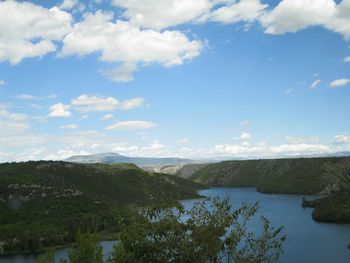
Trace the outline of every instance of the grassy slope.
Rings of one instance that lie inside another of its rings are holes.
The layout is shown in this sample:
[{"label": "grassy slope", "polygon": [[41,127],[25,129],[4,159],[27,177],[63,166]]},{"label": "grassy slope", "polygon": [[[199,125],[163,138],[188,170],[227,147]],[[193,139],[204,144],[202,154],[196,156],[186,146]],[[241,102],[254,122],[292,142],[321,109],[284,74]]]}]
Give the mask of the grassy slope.
[{"label": "grassy slope", "polygon": [[[76,228],[94,228],[100,231],[106,231],[118,228],[118,221],[126,214],[130,213],[130,206],[139,206],[160,204],[169,205],[181,199],[198,197],[195,190],[201,186],[191,181],[160,174],[148,174],[134,165],[128,164],[109,165],[105,164],[79,164],[63,162],[40,161],[36,162],[10,163],[0,164],[0,253],[40,249],[41,247],[67,243],[72,241]],[[5,245],[1,242],[5,240]]]},{"label": "grassy slope", "polygon": [[271,193],[280,193],[313,194],[318,193],[328,188],[333,188],[348,189],[350,184],[350,158],[302,158],[298,159],[284,159],[262,160],[232,161],[227,161],[208,165],[190,177],[197,182],[212,186],[256,187],[262,192]]}]

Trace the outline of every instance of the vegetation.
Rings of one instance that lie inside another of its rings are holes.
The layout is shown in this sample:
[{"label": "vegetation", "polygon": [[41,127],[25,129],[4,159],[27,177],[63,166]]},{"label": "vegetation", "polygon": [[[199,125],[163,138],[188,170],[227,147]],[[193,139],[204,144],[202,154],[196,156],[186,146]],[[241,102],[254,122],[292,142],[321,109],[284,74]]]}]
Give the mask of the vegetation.
[{"label": "vegetation", "polygon": [[337,223],[350,223],[350,192],[339,192],[341,193],[336,193],[329,196],[313,200],[307,200],[303,199],[303,207],[313,207],[314,209],[312,215],[314,220],[322,222]]},{"label": "vegetation", "polygon": [[46,247],[74,242],[76,230],[102,232],[107,233],[120,231],[120,223],[131,214],[135,213],[136,207],[153,205],[166,206],[175,205],[179,199],[197,198],[196,189],[201,186],[191,181],[172,176],[154,173],[148,174],[134,165],[128,164],[109,165],[105,164],[78,164],[63,162],[40,161],[36,162],[10,163],[0,164],[0,254],[12,253],[28,251],[36,251]]},{"label": "vegetation", "polygon": [[328,194],[332,192],[341,191],[350,189],[350,158],[310,158],[288,159],[255,160],[233,161],[226,161],[208,165],[194,174],[191,178],[197,182],[210,186],[254,187],[257,187],[258,191],[269,193],[298,194],[318,194],[316,193]]},{"label": "vegetation", "polygon": [[[239,210],[232,210],[229,198],[221,200],[214,199],[196,203],[191,210],[187,211],[181,206],[171,209],[145,209],[141,211],[142,217],[135,218],[125,225],[122,232],[118,234],[118,242],[107,262],[112,263],[124,263],[128,262],[137,263],[149,262],[156,263],[175,262],[179,263],[192,262],[200,263],[219,262],[252,263],[265,263],[280,262],[280,257],[283,251],[282,247],[285,237],[282,233],[282,228],[273,228],[265,217],[261,218],[262,225],[260,233],[252,233],[247,228],[248,222],[255,214],[258,208],[258,204],[251,205],[243,204]],[[84,235],[79,234],[77,243],[70,252],[70,262],[74,263],[79,262],[102,262],[101,247],[97,244],[95,236],[89,233]]]}]

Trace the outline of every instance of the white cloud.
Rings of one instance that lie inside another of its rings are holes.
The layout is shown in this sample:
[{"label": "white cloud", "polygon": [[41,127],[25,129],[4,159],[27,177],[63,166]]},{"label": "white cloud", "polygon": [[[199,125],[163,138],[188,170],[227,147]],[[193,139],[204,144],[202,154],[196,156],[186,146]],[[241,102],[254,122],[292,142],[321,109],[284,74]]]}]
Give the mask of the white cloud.
[{"label": "white cloud", "polygon": [[331,18],[328,19],[325,25],[325,27],[331,30],[339,33],[343,35],[346,39],[350,39],[350,0],[342,0],[337,6]]},{"label": "white cloud", "polygon": [[119,20],[113,22],[113,13],[104,13],[100,11],[93,14],[89,13],[84,15],[83,21],[75,24],[73,30],[64,38],[61,56],[74,55],[87,55],[93,53],[101,53],[100,59],[104,61],[136,64],[143,63],[158,63],[166,67],[182,64],[185,61],[190,60],[199,55],[203,47],[203,42],[195,40],[190,40],[182,33],[178,31],[168,31],[158,32],[154,30],[142,30],[136,26],[124,21]]},{"label": "white cloud", "polygon": [[50,108],[50,114],[49,112],[48,117],[65,117],[63,118],[69,117],[71,116],[71,112],[69,110],[69,105],[65,105],[61,103],[59,103],[52,105]]},{"label": "white cloud", "polygon": [[344,58],[343,61],[346,62],[350,62],[350,56],[348,56]]},{"label": "white cloud", "polygon": [[232,2],[228,4],[213,11],[210,15],[210,20],[225,23],[234,23],[242,21],[247,22],[252,22],[259,19],[264,13],[268,5],[260,3],[260,0],[244,0],[237,2]]},{"label": "white cloud", "polygon": [[301,144],[305,143],[310,144],[318,144],[320,142],[320,138],[316,136],[306,137],[288,136],[287,135],[286,140],[291,144]]},{"label": "white cloud", "polygon": [[41,57],[48,53],[57,50],[54,41],[62,40],[62,37],[70,31],[72,18],[70,14],[55,7],[49,9],[27,2],[5,1],[0,1],[0,26],[1,30],[0,39],[0,61],[8,61],[12,64],[16,64],[25,58],[32,57]]},{"label": "white cloud", "polygon": [[125,63],[120,66],[114,69],[107,70],[103,70],[102,72],[103,76],[104,76],[111,80],[115,82],[129,82],[134,80],[133,73],[137,70],[137,66],[133,63]]},{"label": "white cloud", "polygon": [[146,28],[152,28],[158,30],[192,21],[198,19],[204,14],[210,11],[213,6],[214,1],[208,0],[161,0],[163,1],[155,0],[145,0],[141,1],[137,0],[113,0],[112,3],[116,6],[126,9],[124,16],[130,19],[131,23]]},{"label": "white cloud", "polygon": [[114,118],[114,115],[112,114],[106,114],[102,116],[101,119],[102,120],[107,121],[105,120],[110,120]]},{"label": "white cloud", "polygon": [[322,81],[318,79],[316,80],[311,84],[310,88],[312,89],[316,89],[319,85],[321,82]]},{"label": "white cloud", "polygon": [[121,121],[123,122],[118,122],[114,124],[107,127],[106,129],[109,130],[127,130],[142,129],[146,129],[156,127],[157,125],[156,123],[145,121]]},{"label": "white cloud", "polygon": [[2,86],[6,84],[7,83],[3,80],[0,80],[0,86]]},{"label": "white cloud", "polygon": [[56,94],[50,94],[50,95],[46,97],[49,99],[53,99],[58,98],[58,95]]},{"label": "white cloud", "polygon": [[68,149],[63,149],[53,154],[50,154],[44,157],[43,160],[63,160],[68,158],[74,155],[85,155],[89,154],[89,152],[83,151],[75,151]]},{"label": "white cloud", "polygon": [[309,26],[322,24],[331,17],[335,9],[335,3],[331,0],[320,0],[316,1],[312,0],[282,0],[274,9],[263,17],[262,18],[262,25],[266,28],[265,32],[271,34],[282,34],[286,32],[295,32],[301,29],[303,29]]},{"label": "white cloud", "polygon": [[338,143],[350,143],[350,136],[348,135],[336,135],[334,138],[337,144]]},{"label": "white cloud", "polygon": [[91,96],[83,94],[78,97],[72,100],[70,105],[75,109],[81,112],[105,111],[125,110],[129,110],[140,106],[144,104],[144,98],[135,98],[127,100],[121,101],[113,97],[107,97]]},{"label": "white cloud", "polygon": [[190,143],[190,140],[187,138],[182,138],[177,141],[179,144],[186,144]]},{"label": "white cloud", "polygon": [[288,32],[296,32],[311,26],[322,26],[325,28],[341,34],[347,39],[350,37],[350,0],[344,0],[337,5],[335,1],[331,0],[320,0],[316,1],[312,0],[282,0],[276,7],[261,18],[261,23],[265,28],[265,32],[271,34],[282,34]]},{"label": "white cloud", "polygon": [[252,123],[251,120],[242,120],[240,123],[240,125],[245,126],[247,126],[251,124]]},{"label": "white cloud", "polygon": [[60,6],[59,4],[59,8],[62,9],[69,10],[71,9],[79,3],[79,1],[77,0],[64,0]]},{"label": "white cloud", "polygon": [[297,156],[305,154],[317,154],[331,152],[331,148],[329,146],[321,144],[309,144],[305,143],[295,144],[287,144],[275,145],[269,146],[263,143],[262,144],[257,144],[253,145],[231,144],[227,144],[217,145],[211,148],[208,152],[210,155],[223,156],[239,157],[240,158],[267,158],[274,157],[293,156]]},{"label": "white cloud", "polygon": [[319,144],[310,144],[303,143],[299,144],[284,144],[276,146],[272,146],[270,150],[274,153],[281,154],[294,154],[313,153],[321,153],[328,152],[330,151],[330,147],[325,145]]},{"label": "white cloud", "polygon": [[32,100],[39,99],[41,98],[33,95],[27,94],[19,94],[21,95],[17,95],[16,98],[24,100]]},{"label": "white cloud", "polygon": [[252,137],[251,136],[249,133],[245,132],[244,132],[240,135],[240,139],[243,140],[248,140]]},{"label": "white cloud", "polygon": [[9,138],[4,134],[7,133],[15,133],[25,131],[29,129],[30,127],[29,123],[27,122],[28,118],[28,114],[18,113],[13,113],[8,111],[8,110],[0,108],[0,128],[1,126],[0,133],[0,137],[4,137],[2,138],[7,139]]},{"label": "white cloud", "polygon": [[79,127],[77,125],[73,124],[67,124],[69,125],[64,125],[60,126],[60,129],[76,129]]},{"label": "white cloud", "polygon": [[331,82],[330,85],[331,88],[335,88],[345,86],[349,84],[350,83],[350,79],[346,79],[344,78],[342,79],[338,79]]}]

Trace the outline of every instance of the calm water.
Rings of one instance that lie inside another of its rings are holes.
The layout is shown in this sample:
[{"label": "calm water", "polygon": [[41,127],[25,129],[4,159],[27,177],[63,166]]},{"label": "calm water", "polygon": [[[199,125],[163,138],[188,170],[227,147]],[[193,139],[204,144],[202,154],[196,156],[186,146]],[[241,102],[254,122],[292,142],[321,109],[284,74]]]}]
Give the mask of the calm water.
[{"label": "calm water", "polygon": [[[318,223],[312,220],[311,214],[312,210],[301,208],[301,199],[308,196],[296,195],[270,195],[258,193],[253,188],[213,188],[200,191],[200,194],[206,196],[218,196],[222,198],[228,194],[234,207],[238,208],[243,201],[251,203],[260,202],[261,206],[257,216],[258,219],[262,215],[266,216],[274,226],[284,226],[284,231],[287,236],[287,240],[284,246],[284,251],[283,262],[290,263],[350,263],[350,251],[346,247],[350,242],[350,225],[342,225]],[[23,256],[19,255],[5,258],[0,258],[0,263],[35,263],[38,255],[31,255]],[[102,242],[105,254],[109,253],[115,243],[110,241]],[[67,257],[67,249],[62,249],[57,252],[57,259]],[[187,200],[182,202],[186,208],[190,208],[197,200]],[[258,220],[254,220],[250,226],[252,230],[258,229]]]}]

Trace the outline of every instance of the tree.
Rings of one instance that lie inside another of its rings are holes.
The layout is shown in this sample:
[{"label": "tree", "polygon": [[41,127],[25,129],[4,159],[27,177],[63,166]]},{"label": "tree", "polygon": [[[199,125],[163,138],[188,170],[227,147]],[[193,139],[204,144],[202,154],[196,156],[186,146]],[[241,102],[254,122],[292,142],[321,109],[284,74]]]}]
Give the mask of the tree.
[{"label": "tree", "polygon": [[55,249],[51,248],[52,249],[48,249],[45,254],[39,256],[38,259],[38,263],[52,263],[56,262],[54,260]]},{"label": "tree", "polygon": [[119,237],[118,243],[115,247],[108,262],[128,263],[147,262],[178,262],[182,263],[191,262],[201,263],[212,262],[259,263],[265,263],[278,262],[283,251],[282,247],[285,237],[282,233],[282,227],[275,229],[265,217],[261,217],[262,226],[261,233],[248,232],[247,224],[256,213],[259,207],[258,203],[253,205],[243,204],[241,208],[233,210],[228,197],[221,200],[216,198],[196,203],[191,210],[187,211],[181,206],[171,209],[153,208],[143,210],[144,221],[136,220],[125,226]]},{"label": "tree", "polygon": [[95,234],[89,233],[82,234],[80,231],[78,231],[76,237],[75,243],[69,252],[69,262],[72,263],[101,263],[103,262],[103,258],[102,247],[101,247],[97,238]]}]

